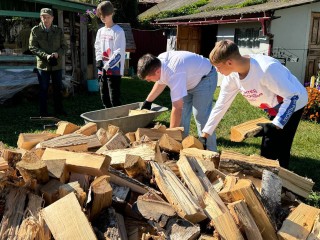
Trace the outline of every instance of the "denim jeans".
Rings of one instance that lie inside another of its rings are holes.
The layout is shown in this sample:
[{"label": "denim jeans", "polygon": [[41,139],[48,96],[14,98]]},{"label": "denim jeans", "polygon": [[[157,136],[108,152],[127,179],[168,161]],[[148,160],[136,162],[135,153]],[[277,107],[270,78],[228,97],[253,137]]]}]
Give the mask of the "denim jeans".
[{"label": "denim jeans", "polygon": [[[184,133],[186,137],[189,133],[190,128],[191,112],[193,112],[197,128],[198,136],[201,136],[203,129],[209,117],[213,104],[213,95],[215,91],[217,84],[217,73],[214,67],[202,80],[198,84],[198,85],[192,89],[188,90],[188,95],[183,98],[183,107],[181,124],[184,128]],[[207,140],[207,149],[213,151],[217,151],[216,136],[214,132]]]},{"label": "denim jeans", "polygon": [[46,71],[38,69],[38,78],[40,90],[40,100],[39,98],[40,104],[40,115],[44,116],[48,114],[47,107],[47,105],[48,91],[50,83],[50,76],[52,80],[53,91],[54,111],[59,112],[63,111],[62,100],[62,70],[48,71]]}]

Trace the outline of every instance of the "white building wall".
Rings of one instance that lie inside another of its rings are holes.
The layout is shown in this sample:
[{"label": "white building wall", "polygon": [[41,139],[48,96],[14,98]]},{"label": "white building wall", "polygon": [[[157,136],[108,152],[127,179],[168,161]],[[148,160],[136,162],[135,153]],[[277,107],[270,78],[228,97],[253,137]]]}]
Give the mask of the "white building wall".
[{"label": "white building wall", "polygon": [[295,60],[297,57],[299,62],[293,62],[287,61],[286,66],[303,84],[304,80],[307,60],[307,53],[309,36],[311,20],[311,12],[320,12],[320,3],[313,3],[275,11],[274,17],[280,16],[280,18],[272,20],[271,24],[270,31],[274,36],[273,49],[274,55],[279,54],[280,51],[285,55],[290,56],[287,58]]}]

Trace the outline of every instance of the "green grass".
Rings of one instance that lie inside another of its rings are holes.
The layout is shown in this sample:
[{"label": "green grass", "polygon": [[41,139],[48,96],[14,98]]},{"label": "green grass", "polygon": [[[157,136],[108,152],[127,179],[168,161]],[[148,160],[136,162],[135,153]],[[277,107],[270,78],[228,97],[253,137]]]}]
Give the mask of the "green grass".
[{"label": "green grass", "polygon": [[[310,177],[315,183],[314,191],[320,191],[320,124],[305,121],[301,121],[296,134],[291,152],[292,156],[289,169],[302,176]],[[0,140],[10,147],[16,147],[16,145],[19,133],[42,131],[44,122],[36,122],[28,120],[30,116],[37,116],[38,112],[38,106],[37,102],[34,98],[38,93],[27,89],[23,94],[19,94],[19,100],[17,104],[3,105],[0,108],[0,114],[1,118],[0,125]],[[252,119],[260,117],[264,115],[262,111],[249,105],[249,104],[240,94],[235,100],[226,114],[218,126],[216,131],[217,135],[218,151],[226,150],[226,149],[249,155],[250,154],[259,154],[261,138],[251,138],[239,143],[229,141],[230,127]],[[88,93],[85,91],[76,90],[75,95],[64,99],[64,103],[68,116],[62,119],[72,122],[79,125],[83,125],[84,121],[79,115],[85,112],[97,110],[102,108],[99,93]],[[122,104],[144,101],[153,84],[136,79],[124,78],[122,86]],[[171,108],[171,104],[169,91],[167,88],[159,97],[156,101],[157,104]],[[166,112],[161,115],[155,120],[169,126],[170,112]],[[319,194],[312,195],[310,200],[314,205],[319,204],[320,200]],[[196,134],[194,121],[191,122],[191,134]],[[219,87],[215,94],[214,99],[218,99]]]}]

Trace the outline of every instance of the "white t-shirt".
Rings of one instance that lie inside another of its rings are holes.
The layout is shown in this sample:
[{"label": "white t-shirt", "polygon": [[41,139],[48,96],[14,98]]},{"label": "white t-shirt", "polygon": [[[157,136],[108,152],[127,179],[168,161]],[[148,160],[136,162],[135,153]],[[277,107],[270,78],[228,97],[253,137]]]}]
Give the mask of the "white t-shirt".
[{"label": "white t-shirt", "polygon": [[115,24],[111,28],[103,27],[98,30],[95,43],[95,47],[96,61],[103,60],[104,64],[109,63],[109,68],[107,71],[107,75],[124,75],[125,52],[126,48],[126,43],[125,34],[123,30],[119,25]]},{"label": "white t-shirt", "polygon": [[217,102],[212,110],[208,121],[202,132],[212,134],[218,124],[230,106],[239,91],[249,102],[252,105],[263,109],[272,116],[275,116],[273,123],[280,128],[283,128],[294,112],[304,107],[308,101],[308,95],[306,90],[294,75],[284,66],[277,60],[271,57],[263,55],[250,55],[250,69],[248,74],[244,79],[240,80],[238,73],[233,72],[229,76],[225,76],[222,82],[219,96]]},{"label": "white t-shirt", "polygon": [[200,82],[201,78],[209,73],[212,67],[210,61],[202,56],[191,52],[185,51],[171,51],[162,53],[158,57],[161,62],[161,75],[158,84],[163,84],[167,85],[170,89],[171,101],[174,102],[181,99],[187,95],[187,90],[193,89]]}]

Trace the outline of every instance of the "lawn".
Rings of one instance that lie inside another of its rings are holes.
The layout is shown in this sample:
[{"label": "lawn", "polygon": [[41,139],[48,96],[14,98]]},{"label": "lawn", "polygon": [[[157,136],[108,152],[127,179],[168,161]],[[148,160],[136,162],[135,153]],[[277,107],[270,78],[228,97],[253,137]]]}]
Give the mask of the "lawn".
[{"label": "lawn", "polygon": [[[16,145],[19,133],[26,132],[33,132],[42,131],[44,122],[29,121],[31,116],[37,116],[38,112],[38,106],[35,97],[38,93],[31,91],[25,91],[17,97],[18,101],[0,106],[0,113],[1,117],[0,126],[0,140],[10,147],[16,147]],[[301,121],[292,148],[292,156],[289,169],[302,176],[308,177],[312,179],[316,182],[314,190],[320,192],[320,124],[306,121]],[[248,103],[241,95],[238,95],[216,130],[218,147],[219,151],[227,149],[239,152],[245,154],[259,154],[261,138],[256,138],[248,139],[240,143],[231,142],[229,139],[230,127],[241,123],[245,121],[260,117],[264,115],[262,111],[251,106]],[[76,89],[74,96],[70,96],[64,99],[65,110],[69,113],[67,117],[61,117],[61,119],[69,121],[82,126],[84,122],[79,114],[89,111],[97,110],[102,108],[99,93],[88,93],[84,90]],[[122,86],[122,104],[143,101],[154,84],[136,79],[128,78],[124,78]],[[171,108],[170,98],[168,89],[167,88],[155,102],[158,104]],[[156,120],[168,126],[169,124],[170,112],[166,112],[158,117]],[[195,134],[195,125],[192,121],[191,134]],[[214,96],[216,100],[219,92],[219,87]],[[319,201],[318,195],[315,195],[316,201]]]}]

